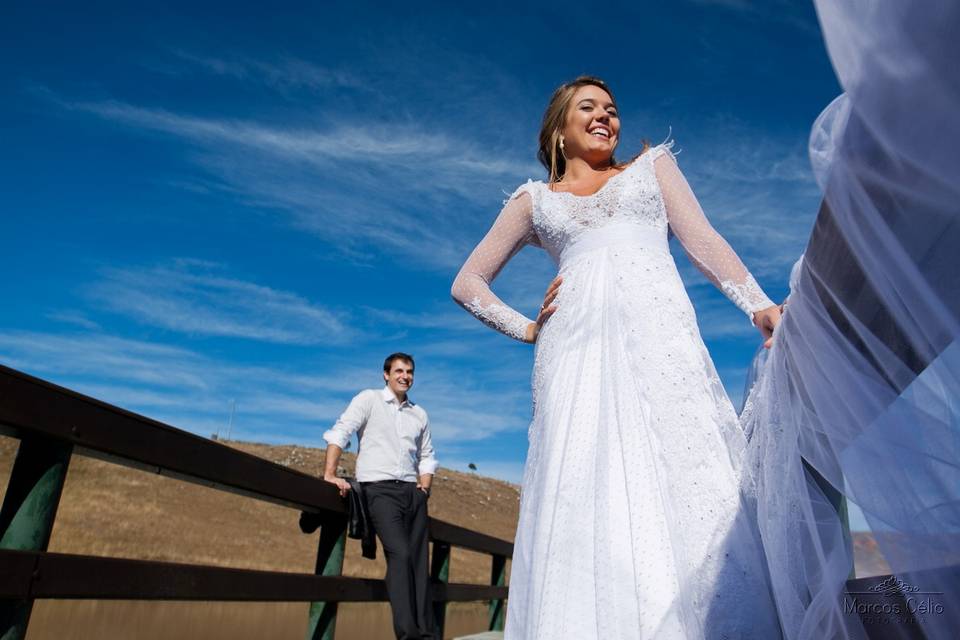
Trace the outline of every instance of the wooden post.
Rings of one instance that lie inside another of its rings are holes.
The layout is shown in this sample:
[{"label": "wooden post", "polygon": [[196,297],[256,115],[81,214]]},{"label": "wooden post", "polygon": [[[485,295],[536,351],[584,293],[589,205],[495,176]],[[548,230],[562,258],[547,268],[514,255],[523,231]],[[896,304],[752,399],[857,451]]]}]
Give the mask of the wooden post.
[{"label": "wooden post", "polygon": [[[490,601],[488,630],[493,631],[502,631],[504,628],[504,599],[494,599]],[[505,582],[506,557],[501,555],[492,555],[491,578],[491,586],[503,586]]]},{"label": "wooden post", "polygon": [[[441,542],[433,541],[432,546],[431,571],[431,577],[432,581],[446,584],[449,580],[450,545]],[[437,601],[435,600],[433,604],[435,629],[435,634],[437,638],[442,639],[444,634],[445,620],[446,601]]]},{"label": "wooden post", "polygon": [[[338,576],[342,574],[346,536],[347,521],[345,517],[339,516],[329,516],[321,528],[315,574],[326,576]],[[337,609],[339,603],[319,601],[311,603],[306,636],[307,640],[334,640]]]},{"label": "wooden post", "polygon": [[[0,512],[0,548],[18,550],[46,551],[48,545],[72,451],[72,445],[39,438],[23,438],[20,443]],[[25,637],[33,600],[0,599],[0,640],[21,640]]]}]

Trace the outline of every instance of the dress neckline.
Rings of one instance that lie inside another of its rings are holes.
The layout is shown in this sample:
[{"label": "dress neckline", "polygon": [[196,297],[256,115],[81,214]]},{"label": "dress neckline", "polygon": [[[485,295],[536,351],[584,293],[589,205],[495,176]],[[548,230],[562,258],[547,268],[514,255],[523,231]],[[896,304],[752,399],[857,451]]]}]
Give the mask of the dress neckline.
[{"label": "dress neckline", "polygon": [[538,181],[549,193],[565,195],[579,199],[588,199],[596,197],[604,191],[610,183],[617,179],[635,166],[646,154],[646,152],[635,159],[622,170],[609,178],[593,193],[584,195],[580,195],[567,191],[555,191],[551,189],[548,184],[542,181]]}]

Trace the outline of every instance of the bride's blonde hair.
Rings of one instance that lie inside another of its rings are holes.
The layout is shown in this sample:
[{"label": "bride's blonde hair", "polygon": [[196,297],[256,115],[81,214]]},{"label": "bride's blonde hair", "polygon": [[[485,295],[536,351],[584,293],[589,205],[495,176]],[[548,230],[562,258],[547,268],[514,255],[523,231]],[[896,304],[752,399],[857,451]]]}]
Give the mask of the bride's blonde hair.
[{"label": "bride's blonde hair", "polygon": [[[538,159],[548,171],[550,184],[561,180],[566,170],[566,161],[560,148],[561,132],[566,122],[566,118],[574,95],[578,89],[584,86],[595,86],[607,92],[616,107],[616,99],[606,82],[594,76],[583,75],[563,84],[555,90],[544,113],[539,138]],[[611,153],[610,167],[620,167]],[[648,143],[644,141],[641,154],[648,149]]]}]

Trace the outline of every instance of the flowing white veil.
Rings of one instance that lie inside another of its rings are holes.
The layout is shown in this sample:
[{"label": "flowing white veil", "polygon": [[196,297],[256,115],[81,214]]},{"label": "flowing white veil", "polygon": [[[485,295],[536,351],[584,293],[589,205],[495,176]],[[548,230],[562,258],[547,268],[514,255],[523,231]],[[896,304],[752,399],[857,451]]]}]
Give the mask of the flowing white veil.
[{"label": "flowing white veil", "polygon": [[[755,474],[759,523],[783,630],[788,639],[864,638],[879,632],[885,637],[954,638],[960,626],[960,223],[960,37],[960,2],[955,0],[815,0],[830,57],[845,93],[818,118],[811,137],[811,159],[825,195],[805,255],[793,274],[788,308],[769,353],[756,361],[756,377],[741,417],[750,439],[749,468]],[[849,595],[844,590],[854,562],[844,505],[847,499],[860,507],[895,578],[886,582],[852,581]]]}]

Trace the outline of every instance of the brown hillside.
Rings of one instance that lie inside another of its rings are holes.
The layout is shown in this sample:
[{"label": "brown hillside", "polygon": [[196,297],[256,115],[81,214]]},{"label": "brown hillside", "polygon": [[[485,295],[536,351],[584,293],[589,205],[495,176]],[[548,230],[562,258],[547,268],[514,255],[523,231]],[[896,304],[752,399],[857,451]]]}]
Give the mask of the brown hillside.
[{"label": "brown hillside", "polygon": [[[318,534],[303,535],[298,528],[298,511],[150,473],[79,456],[72,458],[50,545],[52,551],[284,571],[313,572]],[[436,476],[428,509],[433,517],[512,541],[518,516],[519,487],[502,481],[441,468]],[[230,441],[230,446],[316,476],[322,471],[324,450],[291,445],[268,445]],[[490,557],[454,548],[451,560],[450,581],[483,583],[489,581]],[[348,540],[344,575],[381,578],[386,570],[380,550],[376,562],[361,558],[358,541]],[[0,491],[5,489],[18,441],[0,437]],[[355,455],[345,452],[341,464],[348,475],[352,475]]]}]

